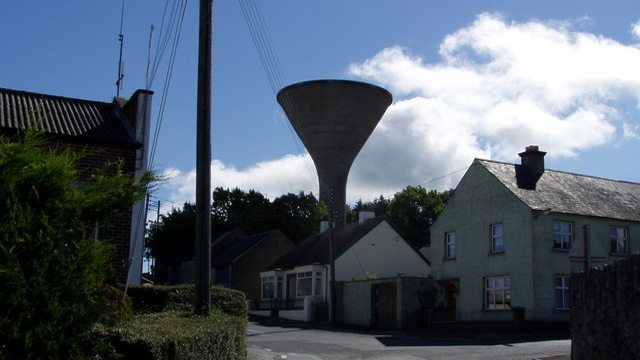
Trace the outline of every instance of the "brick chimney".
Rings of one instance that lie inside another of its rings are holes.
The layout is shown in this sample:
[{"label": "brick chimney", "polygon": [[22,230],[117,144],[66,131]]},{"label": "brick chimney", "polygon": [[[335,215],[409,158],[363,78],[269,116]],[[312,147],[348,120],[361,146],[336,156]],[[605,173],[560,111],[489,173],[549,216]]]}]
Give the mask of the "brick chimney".
[{"label": "brick chimney", "polygon": [[535,173],[543,173],[545,169],[544,162],[544,157],[547,153],[539,150],[538,146],[531,145],[527,146],[524,152],[518,154],[521,159],[521,165],[526,167]]}]

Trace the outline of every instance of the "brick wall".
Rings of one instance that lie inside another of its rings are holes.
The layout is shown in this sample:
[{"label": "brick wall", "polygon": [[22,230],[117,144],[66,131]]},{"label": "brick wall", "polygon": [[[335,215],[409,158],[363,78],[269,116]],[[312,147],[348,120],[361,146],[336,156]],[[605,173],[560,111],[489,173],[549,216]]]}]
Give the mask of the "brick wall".
[{"label": "brick wall", "polygon": [[[136,149],[131,146],[115,144],[92,144],[72,141],[74,142],[57,142],[59,148],[66,147],[76,153],[82,153],[87,154],[78,162],[78,168],[81,180],[87,179],[99,169],[105,169],[109,163],[114,163],[118,161],[124,161],[123,168],[124,172],[133,175],[135,171],[135,163]],[[102,240],[110,241],[114,246],[114,255],[111,262],[113,266],[118,281],[123,284],[126,282],[128,269],[131,231],[131,209],[118,217],[99,224],[98,237]],[[114,168],[110,168],[106,173],[109,175],[114,175]]]},{"label": "brick wall", "polygon": [[640,255],[632,255],[625,259],[604,267],[591,269],[587,272],[573,275],[571,281],[571,309],[572,323],[571,327],[572,345],[572,359],[588,360],[593,359],[640,359]]}]

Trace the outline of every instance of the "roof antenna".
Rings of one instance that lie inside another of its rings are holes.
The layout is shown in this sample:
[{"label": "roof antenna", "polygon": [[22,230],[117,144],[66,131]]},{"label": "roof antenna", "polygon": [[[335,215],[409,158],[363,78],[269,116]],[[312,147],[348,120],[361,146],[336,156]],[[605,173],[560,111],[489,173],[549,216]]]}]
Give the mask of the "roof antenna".
[{"label": "roof antenna", "polygon": [[150,29],[149,41],[148,48],[148,55],[147,64],[145,90],[149,90],[150,86],[150,72],[152,44],[154,28],[153,24],[151,24]]},{"label": "roof antenna", "polygon": [[122,0],[121,14],[120,31],[118,38],[118,40],[120,43],[119,64],[118,69],[118,78],[116,82],[117,90],[116,96],[119,97],[120,91],[122,87],[122,80],[124,76],[123,71],[123,47],[124,39],[123,30],[123,26],[124,10],[125,0]]}]

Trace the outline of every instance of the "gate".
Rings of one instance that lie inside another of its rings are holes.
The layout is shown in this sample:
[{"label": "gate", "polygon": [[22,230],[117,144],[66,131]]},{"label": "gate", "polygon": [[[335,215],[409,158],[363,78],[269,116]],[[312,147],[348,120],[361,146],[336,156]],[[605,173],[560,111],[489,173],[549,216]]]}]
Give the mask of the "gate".
[{"label": "gate", "polygon": [[395,281],[390,283],[382,283],[373,285],[373,297],[374,301],[373,312],[374,312],[373,317],[374,327],[387,329],[396,328],[397,324],[396,320],[397,316],[396,309],[396,285]]}]

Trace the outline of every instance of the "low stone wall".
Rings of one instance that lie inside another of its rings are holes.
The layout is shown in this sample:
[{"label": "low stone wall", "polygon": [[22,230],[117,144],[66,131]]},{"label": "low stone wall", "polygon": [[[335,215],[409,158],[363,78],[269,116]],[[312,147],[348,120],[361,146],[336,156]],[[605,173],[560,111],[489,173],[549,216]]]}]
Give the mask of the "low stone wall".
[{"label": "low stone wall", "polygon": [[571,313],[572,359],[580,360],[597,359],[640,359],[640,255],[633,255],[625,259],[599,269],[592,269],[587,272],[573,275],[571,281]]}]

